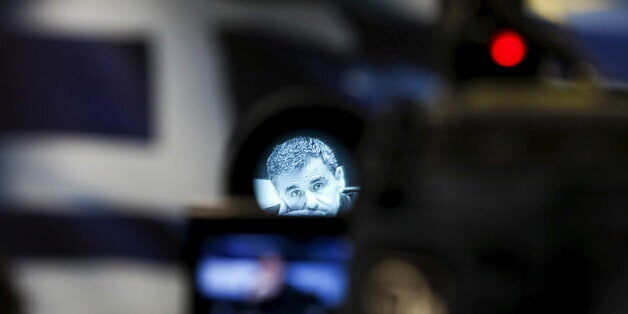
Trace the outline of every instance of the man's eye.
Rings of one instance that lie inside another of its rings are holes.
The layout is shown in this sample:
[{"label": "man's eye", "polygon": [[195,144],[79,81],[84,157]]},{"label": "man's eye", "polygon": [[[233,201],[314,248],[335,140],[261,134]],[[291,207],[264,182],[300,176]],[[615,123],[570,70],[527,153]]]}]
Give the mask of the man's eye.
[{"label": "man's eye", "polygon": [[298,197],[302,195],[302,191],[298,190],[294,190],[290,192],[290,196],[294,197]]},{"label": "man's eye", "polygon": [[323,183],[319,183],[321,182],[314,184],[313,186],[313,190],[315,191],[319,190],[324,186]]}]

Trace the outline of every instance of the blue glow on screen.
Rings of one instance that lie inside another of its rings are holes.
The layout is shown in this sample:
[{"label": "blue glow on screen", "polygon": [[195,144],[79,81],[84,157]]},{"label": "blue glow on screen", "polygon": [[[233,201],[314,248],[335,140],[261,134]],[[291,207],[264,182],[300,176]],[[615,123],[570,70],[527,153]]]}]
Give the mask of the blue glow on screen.
[{"label": "blue glow on screen", "polygon": [[339,237],[319,237],[295,239],[276,235],[263,235],[240,234],[223,236],[211,239],[206,246],[204,254],[201,258],[196,270],[196,285],[201,295],[208,299],[241,302],[247,301],[260,277],[259,257],[270,249],[281,256],[285,263],[285,284],[297,290],[315,296],[327,307],[334,308],[340,305],[345,298],[348,285],[348,264],[352,249],[347,239]]},{"label": "blue glow on screen", "polygon": [[347,273],[347,269],[340,265],[333,263],[303,262],[295,262],[288,265],[288,283],[299,290],[308,292],[318,296],[326,305],[334,307],[338,305],[344,300],[346,287],[348,282]]},{"label": "blue glow on screen", "polygon": [[245,300],[248,294],[252,289],[257,267],[256,261],[251,259],[240,259],[208,258],[200,263],[197,272],[197,284],[200,292],[206,297],[214,299],[233,300]]}]

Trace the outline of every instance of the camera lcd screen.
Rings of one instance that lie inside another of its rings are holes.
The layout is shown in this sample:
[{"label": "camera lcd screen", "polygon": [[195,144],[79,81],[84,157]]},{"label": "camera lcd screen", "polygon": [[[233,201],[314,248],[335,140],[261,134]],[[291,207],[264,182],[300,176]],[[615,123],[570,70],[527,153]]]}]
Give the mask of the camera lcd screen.
[{"label": "camera lcd screen", "polygon": [[195,283],[198,294],[208,302],[209,313],[313,313],[334,313],[344,301],[348,284],[348,268],[353,249],[350,241],[342,236],[318,235],[314,236],[259,233],[235,233],[209,237],[203,245],[195,272]]},{"label": "camera lcd screen", "polygon": [[278,139],[270,145],[258,163],[257,174],[253,181],[255,196],[259,206],[267,213],[284,216],[318,216],[327,217],[342,216],[349,212],[357,198],[359,190],[357,168],[350,152],[338,141],[334,137],[318,132],[302,130],[287,135]]}]

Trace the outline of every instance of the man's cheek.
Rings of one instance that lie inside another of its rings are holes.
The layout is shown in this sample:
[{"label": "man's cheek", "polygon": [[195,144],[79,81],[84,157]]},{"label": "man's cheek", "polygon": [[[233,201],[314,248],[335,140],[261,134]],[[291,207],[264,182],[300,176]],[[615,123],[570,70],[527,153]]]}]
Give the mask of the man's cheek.
[{"label": "man's cheek", "polygon": [[337,185],[335,185],[331,184],[333,185],[329,185],[319,194],[325,196],[326,198],[330,198],[330,196],[332,196],[338,193],[338,189]]},{"label": "man's cheek", "polygon": [[286,203],[291,210],[298,210],[303,208],[303,203],[302,201],[297,199],[298,200],[288,200]]},{"label": "man's cheek", "polygon": [[332,197],[328,195],[320,195],[316,198],[319,203],[320,204],[327,207],[330,207],[334,205],[334,197]]}]

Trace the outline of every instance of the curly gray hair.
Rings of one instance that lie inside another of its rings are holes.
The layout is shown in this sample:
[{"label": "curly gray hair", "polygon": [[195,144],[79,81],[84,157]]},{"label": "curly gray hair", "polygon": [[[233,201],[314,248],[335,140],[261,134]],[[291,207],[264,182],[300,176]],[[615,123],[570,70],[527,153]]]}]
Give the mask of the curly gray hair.
[{"label": "curly gray hair", "polygon": [[268,158],[266,163],[268,176],[272,183],[276,186],[276,180],[279,175],[283,173],[295,171],[303,169],[312,159],[320,158],[333,175],[338,167],[338,163],[334,154],[330,147],[318,139],[310,137],[294,137],[274,147],[272,152]]}]

